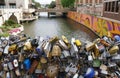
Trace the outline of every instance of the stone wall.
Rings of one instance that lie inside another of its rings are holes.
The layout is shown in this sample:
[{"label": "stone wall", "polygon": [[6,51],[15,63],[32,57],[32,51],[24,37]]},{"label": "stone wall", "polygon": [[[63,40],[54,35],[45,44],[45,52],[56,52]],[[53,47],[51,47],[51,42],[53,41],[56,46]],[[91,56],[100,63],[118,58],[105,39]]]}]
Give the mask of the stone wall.
[{"label": "stone wall", "polygon": [[71,11],[69,12],[68,13],[67,17],[75,21],[84,25],[88,27],[97,33],[101,36],[109,34],[107,33],[110,32],[114,35],[115,34],[119,34],[120,36],[120,23],[114,22],[100,18],[98,17],[85,14],[78,13],[76,12]]},{"label": "stone wall", "polygon": [[18,21],[19,24],[20,20],[23,16],[22,17],[23,12],[22,14],[22,9],[0,9],[1,14],[0,19],[0,26],[7,20],[8,20],[10,16],[14,13],[14,14],[16,17]]}]

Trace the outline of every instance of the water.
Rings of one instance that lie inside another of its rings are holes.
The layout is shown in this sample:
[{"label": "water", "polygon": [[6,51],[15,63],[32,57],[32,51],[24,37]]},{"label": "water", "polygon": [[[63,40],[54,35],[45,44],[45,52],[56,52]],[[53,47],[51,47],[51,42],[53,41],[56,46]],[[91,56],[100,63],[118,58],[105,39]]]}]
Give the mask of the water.
[{"label": "water", "polygon": [[71,37],[74,37],[81,40],[83,42],[85,42],[87,40],[91,41],[95,39],[96,38],[98,37],[91,31],[87,28],[77,23],[70,19],[66,18],[59,18],[61,17],[57,18],[53,17],[55,18],[47,18],[47,14],[46,13],[42,13],[40,18],[34,21],[29,23],[25,23],[24,25],[25,31],[25,33],[32,37],[39,36],[44,36],[42,37],[50,36],[50,37],[58,35],[56,36],[59,36],[61,38],[62,35],[65,35],[70,41]]}]

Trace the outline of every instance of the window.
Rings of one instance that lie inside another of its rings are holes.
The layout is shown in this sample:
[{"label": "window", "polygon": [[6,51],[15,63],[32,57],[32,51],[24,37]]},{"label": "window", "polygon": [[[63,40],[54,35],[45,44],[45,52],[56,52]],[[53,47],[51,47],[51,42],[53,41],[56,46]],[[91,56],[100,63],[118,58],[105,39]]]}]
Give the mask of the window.
[{"label": "window", "polygon": [[88,2],[92,4],[92,0],[88,0],[91,2]]},{"label": "window", "polygon": [[115,8],[115,1],[111,2],[112,4],[112,8],[111,12],[114,12]]},{"label": "window", "polygon": [[110,2],[106,2],[104,3],[105,5],[104,9],[105,7],[105,11],[112,12],[118,12],[119,11],[119,7],[118,2],[120,1],[112,1]]},{"label": "window", "polygon": [[115,12],[118,12],[119,10],[118,0],[117,2],[116,0]]},{"label": "window", "polygon": [[112,10],[111,9],[111,2],[109,2],[108,5],[108,11]]},{"label": "window", "polygon": [[0,4],[0,8],[5,8],[5,5],[4,4]]},{"label": "window", "polygon": [[102,0],[99,0],[99,3],[102,3]]},{"label": "window", "polygon": [[106,1],[105,6],[105,11],[108,11],[108,3]]},{"label": "window", "polygon": [[16,4],[14,3],[10,3],[9,6],[10,4],[10,8],[16,8]]},{"label": "window", "polygon": [[88,3],[88,0],[86,0],[86,3]]}]

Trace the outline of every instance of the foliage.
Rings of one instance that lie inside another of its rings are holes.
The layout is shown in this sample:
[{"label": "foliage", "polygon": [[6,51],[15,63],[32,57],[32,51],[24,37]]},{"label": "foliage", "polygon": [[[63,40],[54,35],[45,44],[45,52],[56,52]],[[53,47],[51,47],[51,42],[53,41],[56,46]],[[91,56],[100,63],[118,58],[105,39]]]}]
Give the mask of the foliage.
[{"label": "foliage", "polygon": [[63,7],[72,8],[74,7],[74,4],[75,0],[61,0],[61,3]]},{"label": "foliage", "polygon": [[5,36],[9,36],[9,35],[8,31],[12,30],[14,28],[20,27],[20,25],[11,20],[9,20],[5,21],[5,22],[2,27],[1,25],[0,28],[2,30],[3,34],[0,34],[0,36],[7,37]]},{"label": "foliage", "polygon": [[52,1],[49,6],[49,8],[55,8],[56,6],[56,2],[54,1]]},{"label": "foliage", "polygon": [[4,34],[0,34],[0,37],[8,37],[9,35],[9,33],[7,32],[2,33]]},{"label": "foliage", "polygon": [[14,24],[18,24],[11,20],[6,20],[4,24],[2,25],[9,26],[10,26]]},{"label": "foliage", "polygon": [[41,7],[40,3],[35,1],[36,0],[32,0],[32,2],[36,5],[33,7],[38,8],[40,8]]}]

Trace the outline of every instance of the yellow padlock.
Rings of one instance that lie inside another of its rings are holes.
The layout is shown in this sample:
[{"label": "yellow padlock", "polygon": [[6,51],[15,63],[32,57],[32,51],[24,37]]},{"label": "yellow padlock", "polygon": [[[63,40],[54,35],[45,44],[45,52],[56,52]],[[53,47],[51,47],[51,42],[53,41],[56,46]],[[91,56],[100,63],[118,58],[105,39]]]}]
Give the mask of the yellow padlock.
[{"label": "yellow padlock", "polygon": [[78,46],[81,46],[83,44],[79,41],[81,40],[76,39],[78,40],[75,40],[75,44]]}]

